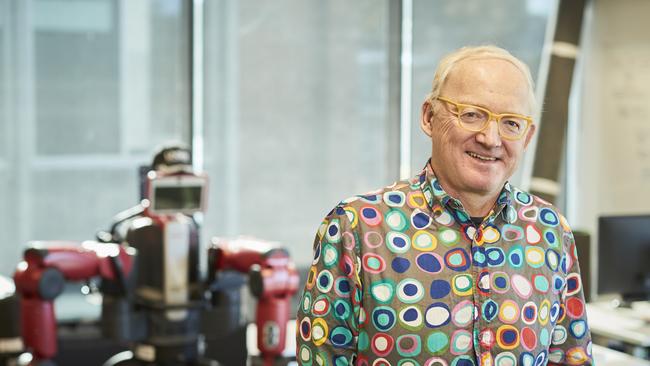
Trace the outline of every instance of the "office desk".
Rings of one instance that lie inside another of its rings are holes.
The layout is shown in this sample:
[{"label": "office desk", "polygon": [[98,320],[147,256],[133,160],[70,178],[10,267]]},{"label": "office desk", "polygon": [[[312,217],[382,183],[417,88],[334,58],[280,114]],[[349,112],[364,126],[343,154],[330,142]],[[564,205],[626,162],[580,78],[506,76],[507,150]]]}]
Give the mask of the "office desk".
[{"label": "office desk", "polygon": [[599,303],[591,303],[587,304],[587,316],[594,343],[611,346],[625,350],[625,352],[641,358],[647,358],[650,354],[650,322],[650,307],[645,307],[645,305],[639,305],[628,308],[615,307],[606,301]]},{"label": "office desk", "polygon": [[650,361],[643,360],[618,351],[613,350],[599,345],[594,344],[592,350],[595,363],[598,366],[650,366]]}]

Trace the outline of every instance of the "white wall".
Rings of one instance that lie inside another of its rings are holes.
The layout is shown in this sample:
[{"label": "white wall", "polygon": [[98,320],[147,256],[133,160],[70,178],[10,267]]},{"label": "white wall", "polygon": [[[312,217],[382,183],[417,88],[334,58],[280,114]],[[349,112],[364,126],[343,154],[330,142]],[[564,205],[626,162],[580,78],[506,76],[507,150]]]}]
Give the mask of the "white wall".
[{"label": "white wall", "polygon": [[583,55],[584,75],[582,79],[582,97],[579,102],[581,116],[578,128],[577,170],[575,176],[576,192],[576,214],[573,220],[573,228],[585,229],[595,235],[597,228],[597,216],[607,214],[650,213],[650,23],[647,18],[650,13],[650,0],[623,0],[619,1],[595,0],[583,40]]}]

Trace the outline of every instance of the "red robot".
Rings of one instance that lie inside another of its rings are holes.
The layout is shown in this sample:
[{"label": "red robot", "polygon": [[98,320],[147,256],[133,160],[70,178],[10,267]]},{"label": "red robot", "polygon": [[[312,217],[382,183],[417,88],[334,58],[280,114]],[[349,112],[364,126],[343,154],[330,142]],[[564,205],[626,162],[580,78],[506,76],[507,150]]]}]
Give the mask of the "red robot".
[{"label": "red robot", "polygon": [[240,239],[231,241],[215,238],[208,252],[210,262],[209,269],[217,272],[225,270],[233,270],[249,274],[249,285],[252,293],[258,300],[256,314],[257,338],[257,346],[260,351],[260,356],[253,358],[253,365],[271,366],[285,364],[289,359],[282,356],[286,343],[286,328],[291,310],[290,302],[293,295],[297,292],[299,284],[299,276],[285,249],[279,248],[270,243],[252,239]]},{"label": "red robot", "polygon": [[23,343],[32,354],[33,358],[30,365],[48,365],[53,364],[50,360],[57,352],[57,337],[53,301],[62,291],[66,280],[73,281],[85,280],[95,276],[114,283],[114,287],[124,295],[127,290],[127,279],[133,268],[134,250],[117,245],[93,242],[85,242],[80,245],[72,243],[49,242],[51,243],[35,243],[24,253],[24,261],[19,264],[14,276],[14,280],[17,292],[21,294],[20,303],[20,319]]},{"label": "red robot", "polygon": [[[199,229],[193,214],[204,210],[207,184],[207,177],[192,173],[190,150],[173,146],[158,153],[145,180],[145,198],[141,204],[117,215],[109,232],[98,232],[98,242],[70,243],[40,242],[27,249],[15,275],[16,291],[20,298],[22,336],[25,348],[34,355],[30,365],[53,365],[51,359],[57,353],[56,326],[52,302],[61,292],[65,281],[82,281],[95,277],[101,280],[99,289],[102,294],[102,311],[100,323],[104,336],[129,344],[130,350],[118,354],[106,361],[104,366],[157,365],[212,365],[241,366],[247,361],[235,357],[218,359],[221,355],[245,341],[245,337],[232,336],[233,324],[237,324],[239,301],[237,294],[243,281],[229,281],[231,272],[248,273],[251,289],[258,299],[257,313],[259,360],[265,366],[280,363],[286,335],[285,327],[290,311],[289,301],[298,288],[298,275],[286,251],[276,248],[268,248],[260,241],[245,244],[241,241],[215,243],[208,251],[208,279],[202,278],[199,263]],[[217,361],[204,357],[207,353]]]}]

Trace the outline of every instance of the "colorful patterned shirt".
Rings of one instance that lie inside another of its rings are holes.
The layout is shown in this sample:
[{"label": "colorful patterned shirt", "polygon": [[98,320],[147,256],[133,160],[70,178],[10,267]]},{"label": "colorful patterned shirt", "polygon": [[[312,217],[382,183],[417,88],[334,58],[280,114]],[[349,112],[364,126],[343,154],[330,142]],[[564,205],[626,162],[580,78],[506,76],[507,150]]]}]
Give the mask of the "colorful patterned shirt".
[{"label": "colorful patterned shirt", "polygon": [[591,338],[587,323],[579,269],[573,236],[565,220],[552,205],[506,183],[493,208],[480,225],[475,226],[459,201],[446,194],[428,165],[416,178],[395,183],[378,191],[344,200],[329,213],[320,226],[314,244],[314,257],[297,314],[297,359],[300,365],[416,366],[515,365],[592,365]]}]

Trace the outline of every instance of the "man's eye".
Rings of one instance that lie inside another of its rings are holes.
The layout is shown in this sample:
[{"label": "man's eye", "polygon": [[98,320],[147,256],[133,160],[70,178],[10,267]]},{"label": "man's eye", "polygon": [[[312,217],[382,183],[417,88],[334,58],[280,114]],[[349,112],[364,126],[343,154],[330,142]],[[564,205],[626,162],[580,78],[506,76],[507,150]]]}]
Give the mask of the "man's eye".
[{"label": "man's eye", "polygon": [[482,117],[482,116],[479,112],[473,111],[464,111],[461,116],[464,119],[481,119]]},{"label": "man's eye", "polygon": [[523,124],[519,121],[510,119],[508,119],[503,121],[503,123],[507,126],[512,129],[520,129],[522,125]]}]

